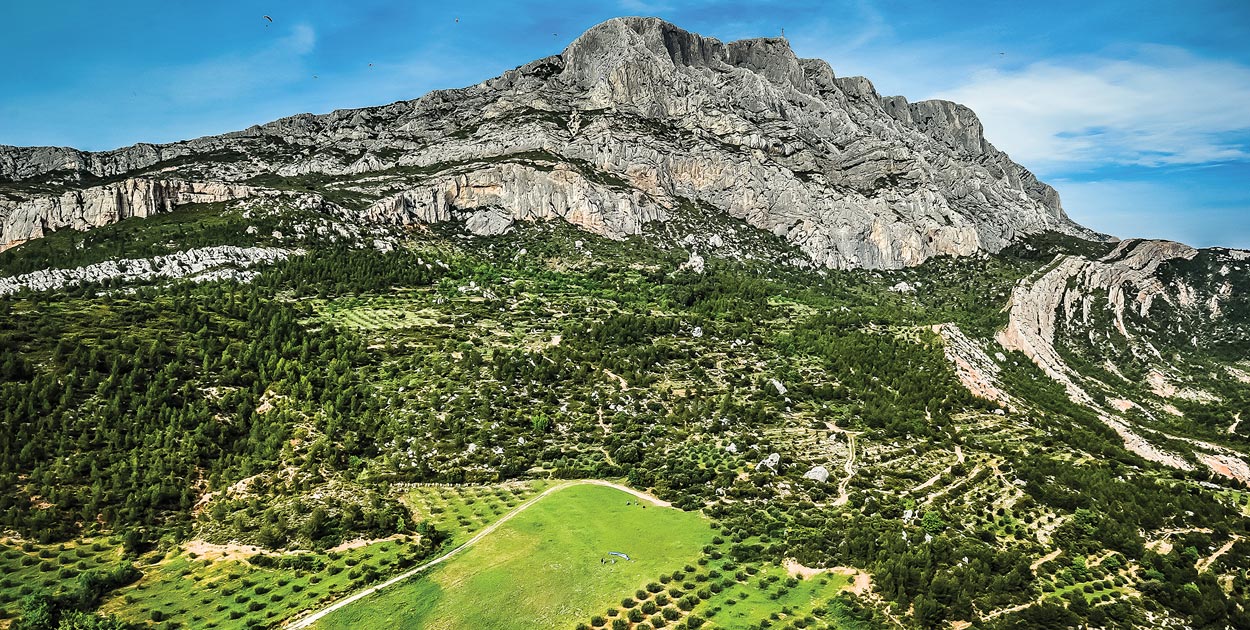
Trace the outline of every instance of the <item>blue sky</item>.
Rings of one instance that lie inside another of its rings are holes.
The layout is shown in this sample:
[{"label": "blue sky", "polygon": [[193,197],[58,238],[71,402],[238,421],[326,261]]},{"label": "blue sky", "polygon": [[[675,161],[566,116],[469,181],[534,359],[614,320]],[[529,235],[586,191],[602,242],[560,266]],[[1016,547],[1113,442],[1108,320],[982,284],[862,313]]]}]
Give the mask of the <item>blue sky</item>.
[{"label": "blue sky", "polygon": [[72,146],[97,151],[139,142],[165,142],[242,128],[291,114],[379,104],[418,96],[432,89],[470,85],[538,57],[557,53],[577,35],[599,21],[620,15],[659,15],[685,28],[725,40],[786,33],[798,55],[827,59],[838,75],[867,75],[882,94],[901,94],[912,100],[940,97],[964,102],[980,114],[990,140],[1057,188],[1071,217],[1091,227],[1120,236],[1170,238],[1201,246],[1219,245],[1250,248],[1250,1],[1166,2],[966,2],[834,0],[777,2],[628,0],[595,3],[551,0],[476,2],[266,0],[241,2],[87,0],[29,3],[12,0],[0,8],[0,144]]}]

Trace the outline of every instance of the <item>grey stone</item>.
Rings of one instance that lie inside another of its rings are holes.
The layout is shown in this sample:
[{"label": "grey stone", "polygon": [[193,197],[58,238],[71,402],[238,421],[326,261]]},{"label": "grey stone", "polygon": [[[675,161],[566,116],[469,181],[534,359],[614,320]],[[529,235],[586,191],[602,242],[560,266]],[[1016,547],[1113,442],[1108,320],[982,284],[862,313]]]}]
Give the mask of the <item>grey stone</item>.
[{"label": "grey stone", "polygon": [[[367,175],[397,168],[409,171],[404,189],[387,195],[362,213],[365,219],[400,224],[462,220],[474,234],[499,234],[516,222],[558,218],[610,239],[639,234],[644,223],[667,220],[678,205],[694,200],[797,245],[814,265],[841,268],[896,268],[920,263],[932,256],[994,252],[1028,234],[1051,230],[1092,238],[1101,237],[1069,221],[1055,192],[986,141],[976,116],[960,104],[879,96],[867,78],[837,76],[825,61],[797,58],[784,39],[765,38],[723,43],[652,18],[618,18],[593,27],[557,55],[537,60],[472,87],[432,92],[416,100],[321,115],[301,114],[233,133],[164,145],[145,144],[99,153],[47,148],[0,148],[0,176],[15,181],[41,176],[73,181],[125,175],[156,181],[170,168],[194,168],[197,178],[234,186],[259,174]],[[168,210],[167,197],[156,191],[139,204],[107,201],[89,210],[73,198],[26,198],[0,206],[5,243],[20,242],[60,227],[90,228],[124,214]]]}]

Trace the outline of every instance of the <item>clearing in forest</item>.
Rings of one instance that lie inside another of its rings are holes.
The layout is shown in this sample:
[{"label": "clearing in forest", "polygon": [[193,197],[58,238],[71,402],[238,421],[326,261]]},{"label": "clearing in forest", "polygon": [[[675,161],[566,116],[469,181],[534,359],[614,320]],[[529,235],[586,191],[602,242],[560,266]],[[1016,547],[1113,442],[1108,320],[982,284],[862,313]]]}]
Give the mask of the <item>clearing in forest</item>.
[{"label": "clearing in forest", "polygon": [[[615,488],[589,484],[568,486],[538,500],[465,551],[426,574],[331,613],[319,622],[317,628],[389,627],[455,629],[507,628],[528,629],[571,627],[575,622],[601,612],[655,577],[695,561],[714,535],[702,515],[656,506]],[[610,550],[629,554],[630,561],[608,555]]]}]

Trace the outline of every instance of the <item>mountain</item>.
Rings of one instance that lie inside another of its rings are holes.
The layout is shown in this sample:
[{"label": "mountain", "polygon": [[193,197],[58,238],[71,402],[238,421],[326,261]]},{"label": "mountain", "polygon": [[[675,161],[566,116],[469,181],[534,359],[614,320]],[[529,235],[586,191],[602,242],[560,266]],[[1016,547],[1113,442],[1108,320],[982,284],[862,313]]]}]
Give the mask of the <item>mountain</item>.
[{"label": "mountain", "polygon": [[[0,148],[0,529],[0,627],[79,627],[90,622],[221,627],[364,627],[388,622],[422,628],[436,614],[450,627],[626,627],[1221,628],[1250,626],[1250,424],[1250,252],[1100,235],[1069,220],[1055,191],[987,142],[974,112],[955,103],[880,96],[864,77],[838,77],[825,61],[796,58],[784,38],[719,42],[653,18],[618,18],[591,28],[558,55],[531,62],[478,85],[379,107],[300,115],[224,135],[96,153],[63,148]],[[648,519],[618,510],[638,503],[688,511],[678,528],[618,538]],[[317,609],[433,560],[448,567],[340,609]],[[587,508],[562,492],[607,479],[631,492]],[[596,563],[578,555],[598,546],[617,550]],[[464,607],[466,593],[498,603]],[[482,543],[492,560],[459,545]]]},{"label": "mountain", "polygon": [[787,239],[817,266],[835,268],[894,268],[919,264],[931,256],[995,252],[1027,235],[1048,231],[1099,238],[1066,218],[1055,192],[986,141],[974,113],[946,100],[909,103],[903,97],[881,97],[863,77],[838,78],[824,61],[797,58],[783,39],[752,39],[723,44],[651,18],[620,18],[595,26],[559,55],[539,60],[472,87],[440,92],[383,107],[292,117],[240,132],[162,146],[142,145],[94,155],[67,149],[6,149],[0,153],[0,175],[15,183],[52,175],[73,182],[128,179],[53,196],[10,192],[10,201],[0,206],[0,241],[6,248],[60,227],[82,228],[168,209],[172,204],[195,200],[222,200],[260,192],[236,187],[284,188],[316,178],[324,188],[351,194],[349,207],[374,221],[408,224],[464,219],[475,234],[499,234],[518,221],[557,217],[614,240],[640,233],[646,223],[666,220],[687,204],[702,204]]}]

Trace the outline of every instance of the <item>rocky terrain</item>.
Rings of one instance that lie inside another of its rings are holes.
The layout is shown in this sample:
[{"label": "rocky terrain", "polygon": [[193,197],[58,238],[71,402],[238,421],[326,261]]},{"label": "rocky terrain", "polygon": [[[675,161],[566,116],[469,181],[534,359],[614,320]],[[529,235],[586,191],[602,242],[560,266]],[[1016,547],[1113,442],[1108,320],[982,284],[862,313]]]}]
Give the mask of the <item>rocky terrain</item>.
[{"label": "rocky terrain", "polygon": [[[1028,234],[1049,231],[1101,238],[1067,219],[1055,192],[986,141],[974,112],[954,103],[879,96],[864,77],[838,77],[825,61],[797,58],[783,39],[754,39],[727,43],[690,33],[657,19],[621,17],[592,28],[559,55],[530,63],[480,84],[381,107],[293,117],[234,133],[167,145],[141,145],[99,154],[59,148],[7,148],[0,151],[0,176],[10,181],[0,212],[7,246],[65,226],[82,229],[128,216],[144,216],[196,198],[231,199],[267,185],[282,188],[317,181],[352,198],[346,202],[370,220],[408,224],[463,219],[474,234],[499,234],[516,222],[557,217],[613,240],[640,233],[645,223],[663,220],[682,203],[702,203],[796,244],[817,265],[834,268],[893,268],[917,264],[933,256],[994,252]],[[20,186],[33,178],[50,178],[72,189],[53,195]],[[90,181],[142,176],[149,178],[74,190]],[[148,182],[178,177],[188,182]]]},{"label": "rocky terrain", "polygon": [[[1245,312],[1248,252],[1236,250],[1199,250],[1175,242],[1131,240],[1122,242],[1107,254],[1093,259],[1078,255],[1060,255],[1033,277],[1022,280],[1012,293],[1008,324],[995,338],[1004,349],[1020,351],[1036,363],[1047,375],[1063,385],[1072,401],[1095,410],[1125,441],[1127,447],[1146,458],[1185,470],[1193,467],[1190,461],[1157,445],[1134,428],[1124,412],[1183,415],[1171,402],[1175,399],[1218,400],[1215,392],[1177,386],[1171,381],[1202,369],[1191,364],[1189,354],[1218,339],[1245,339],[1246,332],[1239,317],[1228,318],[1225,311]],[[1202,441],[1180,440],[1195,448],[1198,460],[1214,472],[1250,484],[1250,469],[1243,454]],[[1136,392],[1149,399],[1132,400],[1123,395],[1127,372],[1144,372],[1149,389]],[[1105,369],[1101,375],[1082,373],[1070,365],[1064,355],[1083,354],[1098,361]],[[1174,274],[1168,269],[1203,257],[1204,273]],[[1236,372],[1218,369],[1208,387],[1235,380]],[[1175,442],[1177,436],[1162,435]]]},{"label": "rocky terrain", "polygon": [[247,186],[218,183],[191,182],[174,179],[133,178],[107,185],[67,191],[59,195],[38,195],[16,202],[0,202],[0,251],[43,236],[48,232],[66,228],[85,230],[110,224],[132,217],[147,217],[171,211],[175,206],[192,203],[211,203],[243,198],[254,192]]},{"label": "rocky terrain", "polygon": [[185,250],[173,254],[146,259],[121,259],[67,269],[49,269],[7,277],[0,277],[0,296],[15,293],[22,290],[47,291],[85,283],[100,283],[120,278],[128,282],[156,279],[178,279],[187,278],[200,281],[223,279],[245,280],[250,276],[243,270],[254,265],[262,265],[284,260],[291,255],[301,255],[303,251],[274,248],[220,246]]}]

